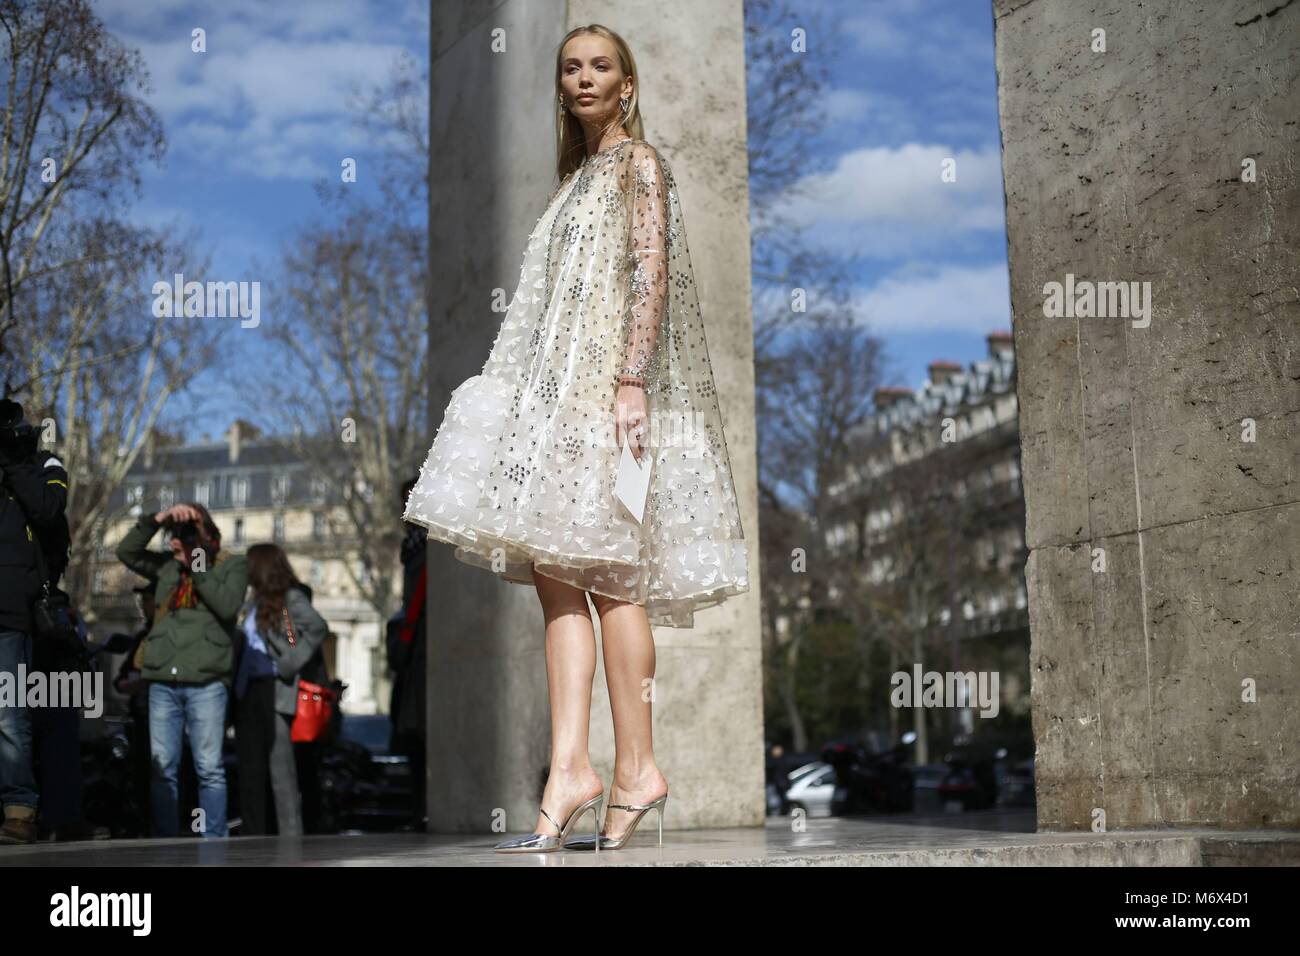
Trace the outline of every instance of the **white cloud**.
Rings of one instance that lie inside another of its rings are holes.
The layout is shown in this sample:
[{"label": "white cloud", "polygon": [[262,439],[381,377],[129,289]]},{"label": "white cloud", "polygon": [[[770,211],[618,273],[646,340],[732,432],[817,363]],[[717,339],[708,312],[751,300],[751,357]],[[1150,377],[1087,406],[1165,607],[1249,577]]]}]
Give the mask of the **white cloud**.
[{"label": "white cloud", "polygon": [[829,126],[841,126],[853,129],[869,129],[874,140],[885,143],[903,141],[915,137],[918,127],[916,110],[899,97],[886,93],[856,88],[839,87],[828,90],[822,97],[822,106]]},{"label": "white cloud", "polygon": [[945,266],[919,274],[896,273],[855,294],[853,304],[855,315],[876,333],[962,331],[983,334],[991,329],[1011,327],[1008,271],[1004,263],[977,267]]},{"label": "white cloud", "polygon": [[[1002,196],[1000,155],[996,149],[954,151],[946,146],[909,143],[899,147],[866,148],[843,153],[833,169],[805,177],[775,208],[797,226],[809,228],[809,240],[843,254],[875,258],[899,258],[927,250],[964,251],[973,237],[1003,230],[1005,220]],[[955,159],[956,181],[944,182],[941,177],[944,160]]]},{"label": "white cloud", "polygon": [[110,30],[128,45],[141,50],[155,91],[147,98],[164,120],[172,162],[223,168],[233,173],[268,179],[313,179],[337,170],[337,158],[361,149],[348,101],[355,88],[365,91],[384,82],[396,58],[408,50],[404,38],[394,35],[394,22],[366,8],[334,1],[293,6],[293,14],[274,5],[233,0],[216,14],[195,15],[193,25],[205,28],[207,53],[193,53],[184,10],[193,7],[169,1],[146,19],[131,5],[114,0],[101,0],[99,10]]}]

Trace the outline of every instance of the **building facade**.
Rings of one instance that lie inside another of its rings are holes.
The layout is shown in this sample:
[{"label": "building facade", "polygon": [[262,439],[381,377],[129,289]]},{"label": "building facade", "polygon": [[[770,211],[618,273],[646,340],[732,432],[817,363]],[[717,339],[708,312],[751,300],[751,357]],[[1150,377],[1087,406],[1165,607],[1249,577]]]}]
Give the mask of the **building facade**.
[{"label": "building facade", "polygon": [[[1026,557],[1014,351],[1009,331],[988,335],[988,357],[964,369],[956,363],[935,360],[929,367],[930,379],[921,390],[882,388],[875,393],[876,414],[852,437],[846,468],[828,487],[831,504],[825,524],[825,544],[841,573],[833,599],[859,599],[860,606],[894,613],[868,613],[880,628],[889,628],[900,641],[908,636],[926,670],[997,670],[1000,676],[1002,707],[1027,716],[1029,708],[1029,639],[1024,567]],[[958,715],[967,731],[976,725],[967,709]]]}]

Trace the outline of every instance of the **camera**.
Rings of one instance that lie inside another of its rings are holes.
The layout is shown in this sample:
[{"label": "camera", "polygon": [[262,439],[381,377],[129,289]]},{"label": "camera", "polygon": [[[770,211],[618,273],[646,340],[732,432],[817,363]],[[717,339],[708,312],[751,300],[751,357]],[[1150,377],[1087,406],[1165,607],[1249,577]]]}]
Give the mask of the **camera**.
[{"label": "camera", "polygon": [[23,410],[20,404],[8,399],[1,399],[0,404],[0,462],[15,463],[26,461],[35,457],[38,443],[38,436],[36,428],[23,420]]},{"label": "camera", "polygon": [[202,545],[203,539],[197,522],[191,520],[172,524],[169,528],[172,537],[181,543],[186,553],[189,554]]}]

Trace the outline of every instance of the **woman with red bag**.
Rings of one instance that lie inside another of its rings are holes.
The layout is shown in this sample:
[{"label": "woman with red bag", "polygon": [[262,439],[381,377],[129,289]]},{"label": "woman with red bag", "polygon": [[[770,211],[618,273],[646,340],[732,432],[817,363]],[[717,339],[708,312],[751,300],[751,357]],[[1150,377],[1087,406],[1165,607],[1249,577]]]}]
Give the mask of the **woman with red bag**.
[{"label": "woman with red bag", "polygon": [[293,742],[314,741],[327,730],[335,702],[327,681],[321,649],[329,627],[310,602],[310,591],[296,576],[283,550],[274,544],[256,544],[247,551],[251,597],[241,613],[240,630],[246,640],[235,679],[237,740],[239,749],[241,834],[255,835],[267,833],[266,790],[268,771],[275,804],[278,830],[281,835],[302,835],[303,826]]}]

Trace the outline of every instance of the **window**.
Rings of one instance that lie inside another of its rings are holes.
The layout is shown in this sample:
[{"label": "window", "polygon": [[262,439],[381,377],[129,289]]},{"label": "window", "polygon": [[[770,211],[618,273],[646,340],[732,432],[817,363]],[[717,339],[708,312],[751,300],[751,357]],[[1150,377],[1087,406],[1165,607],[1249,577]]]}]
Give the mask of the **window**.
[{"label": "window", "polygon": [[290,476],[286,473],[282,473],[273,475],[271,485],[271,493],[272,503],[276,505],[282,505],[287,501],[290,483]]},{"label": "window", "polygon": [[195,485],[195,502],[208,507],[211,490],[211,483],[208,481],[197,481]]},{"label": "window", "polygon": [[327,488],[325,480],[318,477],[313,477],[311,484],[311,493],[313,502],[319,504],[324,503],[326,498]]},{"label": "window", "polygon": [[273,517],[273,525],[272,534],[273,540],[278,542],[284,540],[285,528],[285,519],[283,514],[275,514]]},{"label": "window", "polygon": [[175,489],[170,486],[162,486],[159,491],[159,502],[162,510],[166,510],[172,507],[175,503]]},{"label": "window", "polygon": [[234,507],[244,507],[247,503],[249,482],[246,477],[234,477],[231,482],[231,502]]},{"label": "window", "polygon": [[322,540],[326,537],[327,531],[327,527],[325,515],[319,512],[314,512],[312,518],[313,523],[312,528],[312,535],[315,540]]}]

